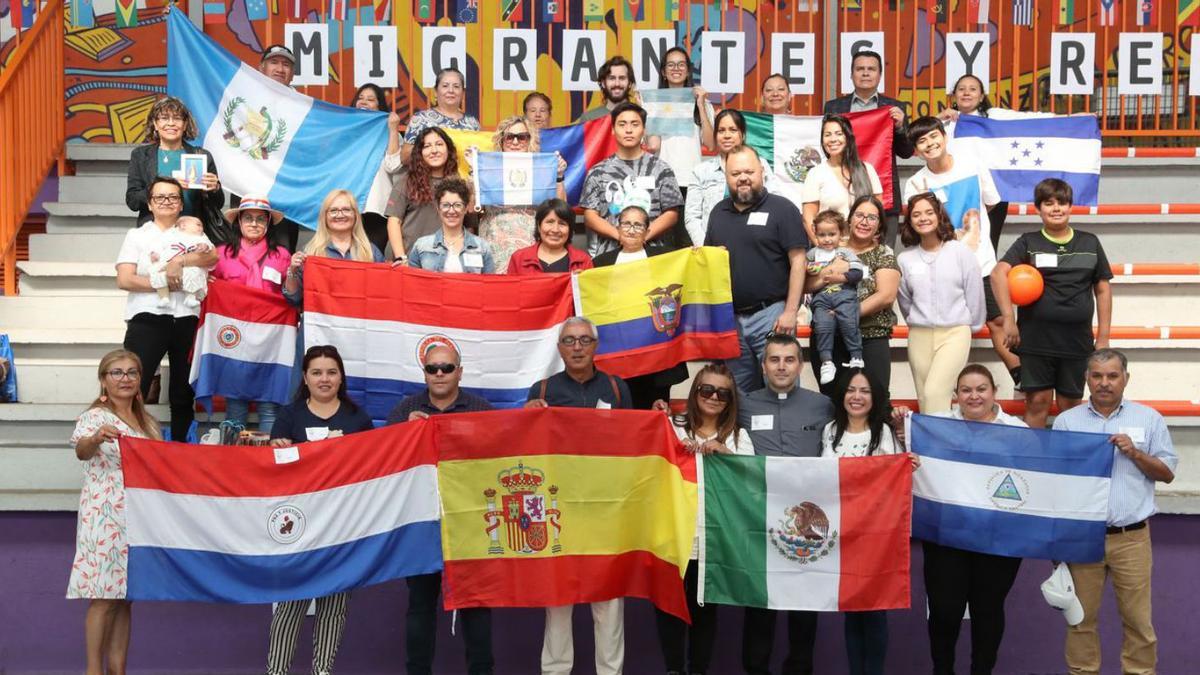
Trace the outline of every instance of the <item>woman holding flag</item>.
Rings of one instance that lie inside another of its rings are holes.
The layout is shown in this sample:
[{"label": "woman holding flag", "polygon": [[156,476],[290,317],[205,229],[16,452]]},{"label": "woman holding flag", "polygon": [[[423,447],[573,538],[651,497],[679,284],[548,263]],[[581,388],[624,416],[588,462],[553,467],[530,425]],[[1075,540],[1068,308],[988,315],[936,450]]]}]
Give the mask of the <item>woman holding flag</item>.
[{"label": "woman holding flag", "polygon": [[[971,673],[991,673],[995,665],[1005,626],[1004,603],[1019,570],[1022,559],[964,550],[926,541],[922,543],[924,563],[923,575],[928,601],[928,629],[934,674],[953,673],[957,640],[965,610],[969,609],[971,620]],[[996,401],[997,388],[991,373],[985,366],[973,363],[963,367],[958,376],[954,393],[957,409],[935,415],[974,422],[1026,427],[1025,421],[1004,412]],[[899,436],[904,442],[903,421],[912,412],[903,406],[892,412]]]},{"label": "woman holding flag", "polygon": [[90,598],[85,621],[87,674],[124,673],[130,638],[131,622],[131,603],[126,600],[128,551],[124,513],[125,490],[117,439],[121,436],[161,439],[159,424],[145,408],[139,384],[144,375],[141,360],[132,352],[118,349],[108,353],[101,360],[98,367],[99,393],[97,399],[79,417],[70,441],[79,460],[86,463],[78,513],[76,554],[72,566],[66,598]]},{"label": "woman holding flag", "polygon": [[[509,260],[513,253],[534,243],[534,207],[530,206],[490,206],[486,208],[479,225],[479,236],[492,247],[496,269],[507,269]],[[540,152],[539,130],[524,117],[514,116],[501,121],[493,138],[493,150],[497,152]],[[556,197],[565,201],[564,175],[567,168],[567,162],[560,156],[558,160]]]},{"label": "woman holding flag", "polygon": [[529,274],[574,272],[592,268],[593,262],[586,252],[570,245],[572,225],[575,221],[575,214],[568,203],[561,199],[550,199],[540,204],[535,214],[536,228],[534,232],[535,244],[515,252],[509,260],[507,274]]},{"label": "woman holding flag", "polygon": [[[374,429],[370,416],[348,396],[343,360],[333,345],[317,345],[308,349],[302,360],[302,380],[294,401],[281,409],[271,431],[271,444],[277,448],[286,448],[298,443],[318,441]],[[313,636],[313,654],[312,673],[317,674],[331,674],[346,620],[349,591],[315,599],[316,617]],[[267,675],[288,675],[302,623],[311,599],[300,599],[278,603],[272,616],[268,657]]]},{"label": "woman holding flag", "polygon": [[826,159],[808,171],[802,191],[804,223],[811,242],[816,240],[811,224],[818,213],[825,210],[836,210],[844,217],[848,216],[851,203],[857,198],[870,195],[882,200],[882,185],[875,169],[871,164],[860,159],[853,130],[849,121],[841,115],[826,114],[822,122],[821,131],[821,147]]},{"label": "woman holding flag", "polygon": [[[707,99],[707,92],[693,82],[693,65],[685,48],[674,46],[663,53],[658,89],[690,89],[694,102],[692,114],[694,129],[690,135],[663,137],[655,135],[646,137],[645,146],[647,150],[658,154],[672,169],[678,180],[685,180],[702,160],[701,147],[711,150],[716,148],[713,126],[714,109]],[[686,199],[686,185],[682,189]]]},{"label": "woman holding flag", "polygon": [[[217,246],[218,262],[210,274],[214,278],[277,294],[281,292],[283,280],[289,265],[290,257],[286,247],[274,245],[276,229],[283,218],[282,212],[271,208],[270,200],[260,196],[245,196],[238,206],[224,212],[225,221],[238,226],[239,236],[230,243]],[[245,426],[250,401],[226,398],[226,420]],[[260,430],[270,432],[275,418],[277,403],[260,399],[256,404]]]}]

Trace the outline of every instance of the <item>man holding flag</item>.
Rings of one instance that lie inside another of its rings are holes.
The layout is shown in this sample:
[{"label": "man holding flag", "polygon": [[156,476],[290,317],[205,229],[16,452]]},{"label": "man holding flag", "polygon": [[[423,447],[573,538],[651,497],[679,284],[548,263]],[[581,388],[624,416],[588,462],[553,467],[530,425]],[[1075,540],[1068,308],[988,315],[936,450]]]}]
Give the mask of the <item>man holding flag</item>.
[{"label": "man holding flag", "polygon": [[1151,622],[1151,588],[1152,554],[1148,520],[1155,512],[1155,482],[1172,483],[1178,461],[1165,419],[1153,408],[1122,398],[1129,379],[1127,358],[1122,352],[1108,348],[1094,351],[1087,360],[1086,378],[1091,395],[1089,402],[1061,413],[1053,423],[1053,429],[1110,434],[1115,453],[1109,498],[1104,560],[1093,563],[1071,563],[1069,567],[1084,614],[1082,623],[1068,627],[1064,654],[1071,673],[1099,673],[1101,664],[1098,617],[1105,580],[1111,575],[1123,632],[1121,673],[1155,673],[1157,637]]}]

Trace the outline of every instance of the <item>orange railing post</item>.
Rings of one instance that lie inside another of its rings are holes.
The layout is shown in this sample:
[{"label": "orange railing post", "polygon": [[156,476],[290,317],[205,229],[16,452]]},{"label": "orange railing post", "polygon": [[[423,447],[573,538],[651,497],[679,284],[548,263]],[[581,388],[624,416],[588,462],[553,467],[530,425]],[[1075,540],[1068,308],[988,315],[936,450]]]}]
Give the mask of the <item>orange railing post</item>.
[{"label": "orange railing post", "polygon": [[3,286],[5,295],[16,294],[16,239],[28,211],[50,168],[64,153],[65,131],[63,77],[64,3],[51,1],[42,6],[34,26],[25,31],[9,62],[0,75],[0,253],[4,263]]}]

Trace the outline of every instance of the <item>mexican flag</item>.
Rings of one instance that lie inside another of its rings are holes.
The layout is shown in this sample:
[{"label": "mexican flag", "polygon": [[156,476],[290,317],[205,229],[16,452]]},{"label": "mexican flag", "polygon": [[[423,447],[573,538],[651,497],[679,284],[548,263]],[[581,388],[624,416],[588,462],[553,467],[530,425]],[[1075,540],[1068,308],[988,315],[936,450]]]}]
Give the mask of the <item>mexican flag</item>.
[{"label": "mexican flag", "polygon": [[[755,148],[763,158],[769,161],[773,172],[786,183],[802,185],[809,169],[825,159],[820,142],[822,117],[779,115],[742,111],[747,127],[745,143]],[[885,208],[892,208],[891,172],[892,134],[893,125],[888,108],[880,108],[875,110],[842,115],[851,122],[860,159],[874,166],[883,188],[883,200]]]},{"label": "mexican flag", "polygon": [[911,464],[906,454],[856,458],[807,458],[712,455],[703,457],[700,509],[704,516],[700,536],[698,601],[786,610],[851,611],[909,608],[910,600]]}]

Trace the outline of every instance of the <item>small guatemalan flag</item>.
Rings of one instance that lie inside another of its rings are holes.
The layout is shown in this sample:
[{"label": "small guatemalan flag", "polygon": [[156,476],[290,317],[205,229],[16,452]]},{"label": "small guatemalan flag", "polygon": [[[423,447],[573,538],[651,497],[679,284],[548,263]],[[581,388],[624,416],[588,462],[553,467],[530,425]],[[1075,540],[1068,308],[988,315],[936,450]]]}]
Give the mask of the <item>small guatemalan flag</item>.
[{"label": "small guatemalan flag", "polygon": [[475,190],[479,206],[529,206],[536,205],[555,196],[557,187],[558,154],[553,153],[504,152],[476,152],[473,156]]}]

